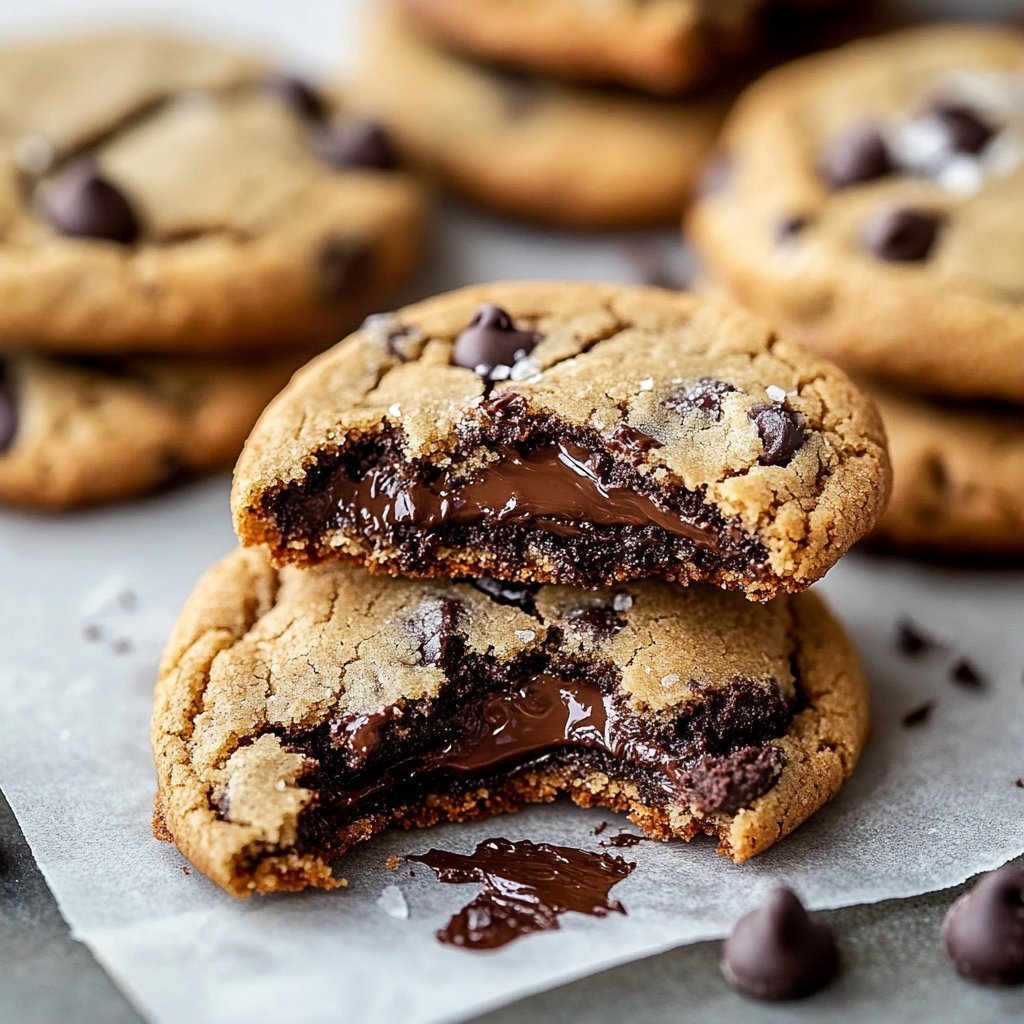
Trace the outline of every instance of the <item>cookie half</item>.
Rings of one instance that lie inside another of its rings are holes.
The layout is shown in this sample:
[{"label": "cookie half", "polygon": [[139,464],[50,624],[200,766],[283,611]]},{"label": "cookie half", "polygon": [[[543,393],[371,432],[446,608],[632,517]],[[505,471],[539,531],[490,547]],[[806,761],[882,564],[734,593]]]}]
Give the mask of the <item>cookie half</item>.
[{"label": "cookie half", "polygon": [[377,571],[410,576],[475,575],[593,587],[633,578],[658,577],[684,582],[708,581],[762,599],[802,589],[825,573],[850,545],[873,526],[888,496],[889,469],[882,428],[872,403],[839,370],[784,340],[748,314],[675,292],[619,285],[524,283],[465,288],[369,321],[361,330],[304,369],[261,418],[237,466],[232,500],[237,533],[245,545],[267,545],[276,561],[306,564],[344,557]]},{"label": "cookie half", "polygon": [[60,358],[11,353],[0,356],[0,503],[45,509],[63,509],[141,494],[185,477],[230,466],[263,408],[286,383],[303,359],[295,356],[267,361],[250,360],[243,366],[187,359]]},{"label": "cookie half", "polygon": [[653,839],[717,837],[721,853],[740,863],[789,833],[837,792],[857,762],[868,728],[866,687],[854,653],[841,629],[813,594],[759,606],[722,591],[647,583],[594,593],[559,587],[505,587],[483,579],[474,582],[383,580],[342,565],[275,570],[261,551],[237,551],[206,574],[182,611],[165,653],[156,692],[152,734],[158,777],[155,834],[172,840],[202,872],[233,895],[345,884],[332,871],[339,855],[395,823],[406,827],[477,818],[567,794],[579,804],[623,811]]},{"label": "cookie half", "polygon": [[694,188],[703,161],[711,147],[727,104],[720,98],[666,101],[608,90],[577,88],[546,80],[504,73],[454,57],[433,47],[393,18],[383,17],[376,26],[362,69],[352,87],[352,102],[367,115],[380,118],[409,160],[482,205],[513,215],[574,227],[614,227],[675,221]]},{"label": "cookie half", "polygon": [[321,343],[356,324],[406,278],[416,259],[424,215],[422,190],[408,174],[396,169],[379,129],[349,116],[327,97],[244,54],[156,33],[124,33],[10,47],[0,54],[0,345],[68,352],[152,352],[206,355],[231,351],[292,350],[297,343]]},{"label": "cookie half", "polygon": [[877,538],[900,547],[943,553],[1024,554],[1024,410],[996,404],[958,404],[926,400],[871,384],[870,388],[882,414],[890,444],[894,475],[893,497],[874,534]]},{"label": "cookie half", "polygon": [[592,5],[575,0],[401,0],[398,6],[410,20],[444,46],[458,50],[469,56],[554,77],[599,83],[616,82],[654,93],[671,94],[693,85],[744,51],[753,34],[755,16],[766,0],[658,0],[639,4],[632,0],[606,0]]},{"label": "cookie half", "polygon": [[692,211],[687,228],[710,277],[739,301],[846,366],[888,379],[912,390],[951,396],[1024,400],[1024,90],[1024,33],[1007,27],[948,26],[917,29],[863,41],[777,69],[746,91],[730,116],[707,193]]}]

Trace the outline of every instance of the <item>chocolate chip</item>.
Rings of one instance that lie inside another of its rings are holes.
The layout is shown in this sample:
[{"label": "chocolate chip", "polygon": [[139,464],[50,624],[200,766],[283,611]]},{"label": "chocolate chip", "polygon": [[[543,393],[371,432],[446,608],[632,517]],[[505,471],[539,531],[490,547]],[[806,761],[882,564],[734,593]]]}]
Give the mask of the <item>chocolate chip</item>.
[{"label": "chocolate chip", "polygon": [[342,301],[350,299],[368,282],[373,264],[372,248],[362,239],[333,236],[322,245],[318,255],[320,277],[325,297],[331,301]]},{"label": "chocolate chip", "polygon": [[279,72],[266,80],[266,88],[307,120],[318,123],[322,122],[327,114],[327,107],[323,99],[315,88],[299,77]]},{"label": "chocolate chip", "polygon": [[973,664],[966,659],[960,659],[953,667],[950,672],[950,679],[965,689],[978,690],[983,689],[986,680]]},{"label": "chocolate chip", "polygon": [[540,81],[535,77],[520,71],[506,68],[494,70],[492,78],[500,93],[504,114],[507,119],[513,121],[520,120],[532,114],[540,105],[542,90]]},{"label": "chocolate chip", "polygon": [[479,306],[466,328],[461,332],[455,342],[452,353],[452,361],[454,365],[474,370],[484,376],[488,375],[498,366],[511,366],[520,358],[530,353],[541,339],[536,332],[518,329],[508,312],[495,305],[487,303]]},{"label": "chocolate chip", "polygon": [[945,132],[949,141],[950,148],[957,152],[973,154],[978,154],[997,133],[977,112],[962,104],[949,103],[936,105],[931,112]]},{"label": "chocolate chip", "polygon": [[643,456],[650,450],[663,447],[662,443],[649,435],[624,423],[620,423],[605,440],[608,447],[623,454],[635,457]]},{"label": "chocolate chip", "polygon": [[942,219],[940,215],[930,212],[897,207],[885,209],[874,216],[865,227],[863,241],[866,248],[881,259],[897,262],[911,262],[925,259],[931,251],[936,240]]},{"label": "chocolate chip", "polygon": [[418,651],[422,665],[438,665],[447,654],[455,637],[455,630],[461,609],[460,602],[445,598],[421,609],[412,624],[419,637]]},{"label": "chocolate chip", "polygon": [[0,454],[6,452],[12,444],[18,431],[18,407],[13,385],[9,372],[5,363],[0,359]]},{"label": "chocolate chip", "polygon": [[878,126],[872,122],[861,122],[833,140],[821,157],[819,168],[821,174],[832,189],[836,190],[876,179],[884,176],[893,170],[893,163],[884,138]]},{"label": "chocolate chip", "polygon": [[735,166],[733,158],[728,154],[722,151],[717,151],[710,157],[703,167],[698,184],[697,193],[699,197],[704,198],[715,196],[725,191],[734,176]]},{"label": "chocolate chip", "polygon": [[729,984],[743,993],[757,999],[776,1001],[803,998],[824,987],[835,974],[838,966],[838,950],[831,930],[822,922],[807,913],[797,896],[789,888],[778,888],[771,891],[760,908],[744,916],[737,922],[723,947],[721,970]]},{"label": "chocolate chip", "polygon": [[971,891],[958,899],[947,914],[942,929],[942,943],[944,951],[960,975],[976,982],[992,985],[1024,984],[1024,868],[1009,864],[982,877]]},{"label": "chocolate chip", "polygon": [[596,641],[606,641],[621,631],[625,624],[625,618],[612,607],[596,605],[577,608],[567,612],[565,618],[574,631],[586,634]]},{"label": "chocolate chip", "polygon": [[926,723],[933,711],[936,703],[932,701],[927,701],[906,713],[902,720],[903,727],[915,727]]},{"label": "chocolate chip", "polygon": [[702,378],[668,395],[663,403],[664,407],[683,415],[698,411],[715,421],[720,421],[722,413],[722,401],[725,395],[738,392],[738,388],[731,384],[722,380],[711,378]]},{"label": "chocolate chip", "polygon": [[54,180],[40,187],[36,194],[39,209],[50,225],[64,236],[102,239],[127,245],[136,241],[140,232],[140,225],[135,213],[125,194],[101,174],[92,159],[83,159],[67,168]]},{"label": "chocolate chip", "polygon": [[362,120],[344,122],[325,131],[319,141],[318,148],[324,160],[334,168],[364,168],[391,170],[398,165],[397,155],[382,125],[374,121]]},{"label": "chocolate chip", "polygon": [[777,240],[781,242],[791,241],[801,234],[812,223],[812,216],[805,214],[792,214],[781,219],[777,225],[776,234]]},{"label": "chocolate chip", "polygon": [[795,414],[782,403],[776,402],[769,404],[761,404],[753,407],[748,414],[756,426],[763,444],[764,452],[761,461],[767,465],[786,465],[805,440],[805,431],[797,421]]},{"label": "chocolate chip", "polygon": [[484,594],[500,605],[516,607],[532,615],[536,612],[534,596],[540,588],[540,584],[525,584],[505,582],[488,577],[480,577],[466,580],[468,584]]}]

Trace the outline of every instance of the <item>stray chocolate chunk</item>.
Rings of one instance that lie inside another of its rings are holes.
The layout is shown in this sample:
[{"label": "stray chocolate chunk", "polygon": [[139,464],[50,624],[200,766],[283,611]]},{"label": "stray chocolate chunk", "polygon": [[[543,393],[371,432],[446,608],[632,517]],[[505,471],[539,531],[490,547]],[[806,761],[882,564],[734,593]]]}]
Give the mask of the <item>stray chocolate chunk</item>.
[{"label": "stray chocolate chunk", "polygon": [[477,882],[484,890],[436,933],[439,942],[467,949],[494,949],[534,932],[558,929],[560,916],[570,911],[603,918],[612,912],[626,913],[621,904],[608,896],[612,886],[630,875],[635,866],[618,857],[525,840],[490,839],[480,843],[472,854],[464,855],[433,849],[424,854],[406,857],[432,869],[440,882],[457,883]]},{"label": "stray chocolate chunk", "polygon": [[1024,778],[1017,778],[1014,785],[1018,788],[1024,789]]},{"label": "stray chocolate chunk", "polygon": [[290,74],[280,73],[267,78],[266,85],[268,90],[279,98],[304,118],[315,123],[321,123],[327,116],[327,106],[322,97],[315,88],[301,78]]},{"label": "stray chocolate chunk", "polygon": [[756,426],[764,447],[762,462],[767,465],[786,465],[805,441],[805,432],[797,420],[794,413],[782,403],[776,402],[769,404],[760,404],[750,409],[749,416]]},{"label": "stray chocolate chunk", "polygon": [[747,914],[737,922],[723,947],[721,970],[728,983],[744,994],[761,1000],[778,1001],[803,998],[821,989],[832,979],[838,968],[838,950],[831,929],[813,915],[809,915],[794,892],[787,888],[778,888],[771,891],[760,908]]},{"label": "stray chocolate chunk", "polygon": [[863,243],[870,252],[881,259],[893,262],[913,262],[922,260],[928,257],[936,241],[942,221],[941,216],[932,212],[897,207],[882,210],[867,223],[863,236]]},{"label": "stray chocolate chunk", "polygon": [[73,164],[51,181],[41,185],[36,194],[39,209],[49,224],[59,233],[66,236],[99,239],[127,245],[136,241],[140,233],[139,221],[128,199],[121,190],[100,173],[92,159],[82,159]]},{"label": "stray chocolate chunk", "polygon": [[942,943],[944,951],[960,975],[978,983],[992,985],[1009,985],[1024,984],[1024,867],[1008,864],[993,872],[982,876],[973,889],[958,899],[947,914],[942,927]]},{"label": "stray chocolate chunk", "polygon": [[517,328],[510,314],[496,305],[487,303],[479,306],[466,328],[459,335],[452,350],[452,361],[454,365],[474,370],[483,376],[489,376],[497,366],[511,366],[519,359],[529,354],[541,340],[536,332]]},{"label": "stray chocolate chunk", "polygon": [[734,159],[728,154],[722,151],[717,151],[709,158],[702,171],[698,185],[698,194],[701,198],[705,198],[717,195],[725,191],[731,182],[735,171]]},{"label": "stray chocolate chunk", "polygon": [[18,408],[13,383],[4,361],[0,359],[0,455],[10,448],[18,432]]},{"label": "stray chocolate chunk", "polygon": [[974,110],[964,104],[954,103],[936,105],[931,112],[946,134],[951,149],[959,153],[978,154],[996,134],[995,129],[990,125]]},{"label": "stray chocolate chunk", "polygon": [[722,401],[725,395],[739,391],[737,387],[725,381],[713,378],[701,378],[672,393],[663,403],[665,407],[682,415],[698,411],[714,421],[720,421],[722,413]]},{"label": "stray chocolate chunk", "polygon": [[591,831],[594,836],[600,836],[607,828],[610,822],[604,821],[597,826]]},{"label": "stray chocolate chunk", "polygon": [[331,236],[325,241],[318,254],[319,271],[324,296],[331,301],[341,301],[354,298],[356,292],[365,286],[369,279],[373,263],[372,249],[364,239]]},{"label": "stray chocolate chunk", "polygon": [[969,660],[961,659],[951,668],[950,677],[953,682],[966,689],[979,690],[985,687],[985,678]]},{"label": "stray chocolate chunk", "polygon": [[623,831],[600,842],[598,845],[603,847],[626,848],[632,848],[644,842],[653,842],[654,840],[647,836]]},{"label": "stray chocolate chunk", "polygon": [[320,139],[318,148],[323,158],[330,166],[338,168],[363,168],[383,170],[391,170],[397,167],[398,161],[394,147],[380,122],[368,120],[345,121],[328,129]]},{"label": "stray chocolate chunk", "polygon": [[934,650],[942,648],[943,644],[935,638],[926,633],[909,619],[903,619],[897,623],[896,646],[901,653],[911,658],[916,658]]},{"label": "stray chocolate chunk", "polygon": [[914,727],[926,723],[935,708],[935,701],[927,701],[906,713],[901,721],[905,727]]},{"label": "stray chocolate chunk", "polygon": [[425,665],[438,665],[447,653],[456,635],[456,628],[461,607],[459,602],[449,599],[444,599],[422,608],[415,617],[412,624],[419,637],[418,647],[421,663]]},{"label": "stray chocolate chunk", "polygon": [[879,127],[874,122],[866,121],[857,124],[832,141],[822,156],[819,166],[821,175],[833,190],[837,190],[883,177],[894,169],[887,145]]}]

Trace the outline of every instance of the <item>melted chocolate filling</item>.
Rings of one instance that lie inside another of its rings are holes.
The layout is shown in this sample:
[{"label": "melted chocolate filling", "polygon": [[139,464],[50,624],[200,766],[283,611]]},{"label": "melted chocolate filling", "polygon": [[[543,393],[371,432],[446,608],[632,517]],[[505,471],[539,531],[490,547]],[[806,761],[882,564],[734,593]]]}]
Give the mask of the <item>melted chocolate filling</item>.
[{"label": "melted chocolate filling", "polygon": [[[312,560],[326,556],[322,535],[336,529],[365,538],[374,549],[387,549],[390,560],[403,575],[422,575],[436,563],[438,547],[480,552],[481,564],[496,575],[517,579],[535,561],[538,550],[557,564],[559,581],[579,586],[598,586],[615,579],[664,575],[666,566],[688,564],[697,578],[714,578],[725,570],[756,578],[766,573],[767,555],[764,547],[704,500],[703,494],[678,487],[661,487],[611,451],[598,434],[565,425],[550,416],[519,418],[515,396],[493,398],[493,422],[470,438],[452,456],[452,470],[402,459],[401,436],[395,429],[353,442],[338,454],[323,457],[302,482],[267,496],[263,506],[283,540],[281,554],[299,540]],[[482,450],[492,456],[486,468],[459,474],[459,466],[478,459]]]},{"label": "melted chocolate filling", "polygon": [[[349,845],[342,834],[355,821],[381,814],[400,817],[430,794],[462,794],[485,785],[496,792],[529,771],[570,766],[576,770],[600,770],[617,779],[633,782],[649,806],[688,805],[700,813],[732,814],[771,788],[785,764],[784,753],[769,741],[785,732],[794,714],[774,681],[738,677],[725,687],[710,690],[691,683],[698,696],[675,715],[659,721],[631,710],[618,684],[618,671],[610,664],[536,651],[508,663],[466,651],[464,638],[453,632],[435,645],[447,681],[437,696],[333,720],[307,733],[282,735],[287,747],[305,755],[311,767],[299,783],[317,794],[300,818],[300,846],[324,853]],[[549,640],[560,642],[560,633],[553,629]]]}]

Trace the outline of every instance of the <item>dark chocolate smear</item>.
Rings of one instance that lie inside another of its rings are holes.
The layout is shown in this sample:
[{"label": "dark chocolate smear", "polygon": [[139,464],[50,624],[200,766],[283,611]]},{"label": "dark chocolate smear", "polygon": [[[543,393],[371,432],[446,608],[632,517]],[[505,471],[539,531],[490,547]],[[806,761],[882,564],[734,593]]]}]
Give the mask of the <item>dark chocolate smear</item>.
[{"label": "dark chocolate smear", "polygon": [[798,422],[794,413],[783,404],[777,402],[769,404],[758,404],[749,411],[749,416],[756,426],[764,447],[762,462],[767,465],[787,465],[797,450],[803,445],[805,438],[805,431]]},{"label": "dark chocolate smear", "polygon": [[978,983],[993,985],[1024,985],[1024,868],[1010,864],[981,877],[972,890],[957,900],[947,914],[942,929],[942,945],[947,956],[962,976]]},{"label": "dark chocolate smear", "polygon": [[381,123],[370,120],[350,120],[332,126],[324,132],[318,143],[318,150],[325,161],[331,166],[337,168],[362,168],[384,170],[394,170],[398,165],[397,155],[389,137]]},{"label": "dark chocolate smear", "polygon": [[278,97],[302,117],[314,123],[321,123],[327,117],[327,106],[323,98],[315,88],[302,78],[286,73],[278,73],[266,79],[266,88],[274,95]]},{"label": "dark chocolate smear", "polygon": [[4,453],[12,446],[18,431],[18,405],[13,383],[9,370],[5,362],[0,358],[0,454]]},{"label": "dark chocolate smear", "polygon": [[495,305],[487,303],[479,306],[466,328],[460,333],[455,342],[451,358],[454,365],[473,370],[487,377],[499,366],[511,367],[518,359],[530,353],[540,341],[540,335],[532,331],[518,329],[508,312]]},{"label": "dark chocolate smear", "polygon": [[821,921],[807,912],[794,892],[786,887],[771,891],[760,908],[747,914],[738,921],[724,944],[721,965],[722,972],[728,982],[744,994],[760,1000],[777,1001],[803,998],[824,987],[836,973],[838,966],[838,950],[831,930]]},{"label": "dark chocolate smear", "polygon": [[663,444],[653,437],[625,423],[620,423],[606,439],[606,443],[610,449],[637,459],[641,458],[653,449],[662,448]]},{"label": "dark chocolate smear", "polygon": [[467,949],[493,949],[530,934],[559,928],[559,918],[569,911],[603,918],[612,912],[625,913],[623,905],[609,896],[612,887],[630,875],[635,866],[615,856],[525,840],[514,842],[499,838],[482,841],[471,855],[463,855],[435,849],[405,859],[427,865],[443,883],[478,883],[483,891],[436,933],[439,942]]},{"label": "dark chocolate smear", "polygon": [[136,241],[140,233],[140,224],[131,204],[123,192],[101,173],[92,159],[84,158],[65,168],[54,180],[45,183],[36,191],[36,200],[39,210],[53,229],[65,236],[101,239],[127,245]]},{"label": "dark chocolate smear", "polygon": [[725,395],[737,392],[737,387],[725,381],[713,378],[701,378],[673,392],[663,403],[665,407],[681,415],[698,412],[715,421],[720,421],[722,413],[722,401]]},{"label": "dark chocolate smear", "polygon": [[819,167],[822,176],[832,189],[836,190],[876,179],[884,176],[893,170],[893,163],[880,128],[873,122],[861,122],[833,140],[822,155]]},{"label": "dark chocolate smear", "polygon": [[418,638],[418,648],[421,664],[428,665],[437,665],[441,663],[454,639],[459,616],[462,609],[460,602],[450,599],[441,599],[420,609],[413,619],[411,625]]},{"label": "dark chocolate smear", "polygon": [[863,242],[866,248],[877,257],[892,262],[914,262],[923,260],[928,257],[937,239],[942,221],[941,216],[933,212],[897,207],[882,210],[868,222],[864,229]]}]

